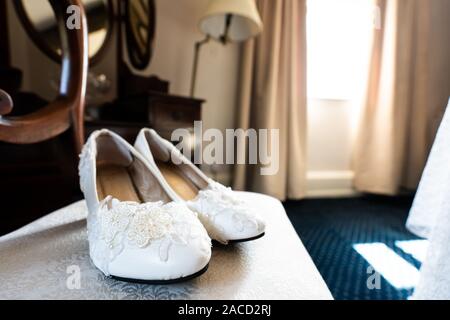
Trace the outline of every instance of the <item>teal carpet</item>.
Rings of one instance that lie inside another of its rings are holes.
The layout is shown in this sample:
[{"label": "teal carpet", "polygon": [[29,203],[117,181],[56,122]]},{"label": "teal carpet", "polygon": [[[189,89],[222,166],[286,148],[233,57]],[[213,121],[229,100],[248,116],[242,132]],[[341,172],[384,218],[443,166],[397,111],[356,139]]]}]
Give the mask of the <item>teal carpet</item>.
[{"label": "teal carpet", "polygon": [[398,289],[392,285],[381,276],[380,288],[369,289],[367,284],[369,263],[354,249],[353,244],[370,243],[384,243],[398,255],[418,269],[420,268],[420,262],[396,246],[394,241],[419,239],[404,228],[413,197],[407,196],[397,197],[366,196],[359,198],[331,199],[316,199],[296,201],[289,201],[284,204],[289,217],[333,295],[336,300],[351,300],[355,299],[400,300],[406,299],[412,294],[413,288]]}]

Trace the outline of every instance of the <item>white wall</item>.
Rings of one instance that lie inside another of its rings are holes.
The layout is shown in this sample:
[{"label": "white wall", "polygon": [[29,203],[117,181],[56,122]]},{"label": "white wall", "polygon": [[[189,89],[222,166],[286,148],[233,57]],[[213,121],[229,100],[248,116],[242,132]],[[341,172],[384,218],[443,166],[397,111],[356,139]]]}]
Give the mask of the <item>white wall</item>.
[{"label": "white wall", "polygon": [[308,99],[308,147],[307,178],[307,196],[311,197],[348,196],[356,194],[352,185],[353,173],[351,167],[352,155],[355,133],[356,122],[359,115],[357,105],[347,100],[334,100]]}]

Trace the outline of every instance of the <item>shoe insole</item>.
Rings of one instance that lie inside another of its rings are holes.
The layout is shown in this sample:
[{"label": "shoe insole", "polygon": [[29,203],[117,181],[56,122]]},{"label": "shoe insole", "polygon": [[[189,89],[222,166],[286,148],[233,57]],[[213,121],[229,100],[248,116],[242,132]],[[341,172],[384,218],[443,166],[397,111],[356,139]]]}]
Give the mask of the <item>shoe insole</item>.
[{"label": "shoe insole", "polygon": [[135,187],[132,179],[128,171],[125,167],[117,165],[101,165],[97,167],[97,190],[100,201],[109,195],[119,200],[124,201],[132,201],[140,203],[142,202]]},{"label": "shoe insole", "polygon": [[183,199],[187,201],[195,198],[198,194],[199,190],[194,184],[183,172],[177,165],[165,162],[157,161],[157,165],[163,176],[171,188]]}]

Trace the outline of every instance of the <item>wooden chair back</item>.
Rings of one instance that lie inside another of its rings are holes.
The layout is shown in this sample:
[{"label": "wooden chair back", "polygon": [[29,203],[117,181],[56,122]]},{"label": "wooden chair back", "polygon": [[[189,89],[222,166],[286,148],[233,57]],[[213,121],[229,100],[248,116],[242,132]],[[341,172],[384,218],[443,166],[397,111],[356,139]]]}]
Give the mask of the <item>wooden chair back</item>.
[{"label": "wooden chair back", "polygon": [[[53,138],[68,130],[72,125],[77,152],[80,151],[84,142],[84,129],[83,120],[85,101],[88,66],[88,40],[86,15],[81,0],[49,0],[57,19],[60,34],[62,53],[61,74],[58,98],[37,111],[23,116],[13,117],[7,117],[13,107],[13,102],[6,91],[0,91],[0,141],[17,144],[28,144],[40,142]],[[66,9],[72,5],[77,5],[81,13],[80,20],[82,26],[78,29],[69,29],[66,23],[71,13]]]}]

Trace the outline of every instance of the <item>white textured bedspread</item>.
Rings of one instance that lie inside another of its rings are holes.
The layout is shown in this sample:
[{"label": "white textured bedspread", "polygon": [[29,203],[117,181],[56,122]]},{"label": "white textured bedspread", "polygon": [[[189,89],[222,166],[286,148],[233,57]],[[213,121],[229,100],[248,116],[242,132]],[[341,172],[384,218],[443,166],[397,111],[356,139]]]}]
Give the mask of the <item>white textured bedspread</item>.
[{"label": "white textured bedspread", "polygon": [[86,229],[86,208],[84,202],[79,202],[50,214],[12,233],[0,238],[0,299],[251,299],[332,299],[331,294],[287,217],[283,207],[279,201],[269,197],[251,193],[240,193],[256,205],[267,222],[266,236],[256,241],[226,246],[213,247],[213,254],[209,269],[204,275],[184,283],[172,285],[147,285],[123,282],[107,278],[93,266],[89,259]]}]

